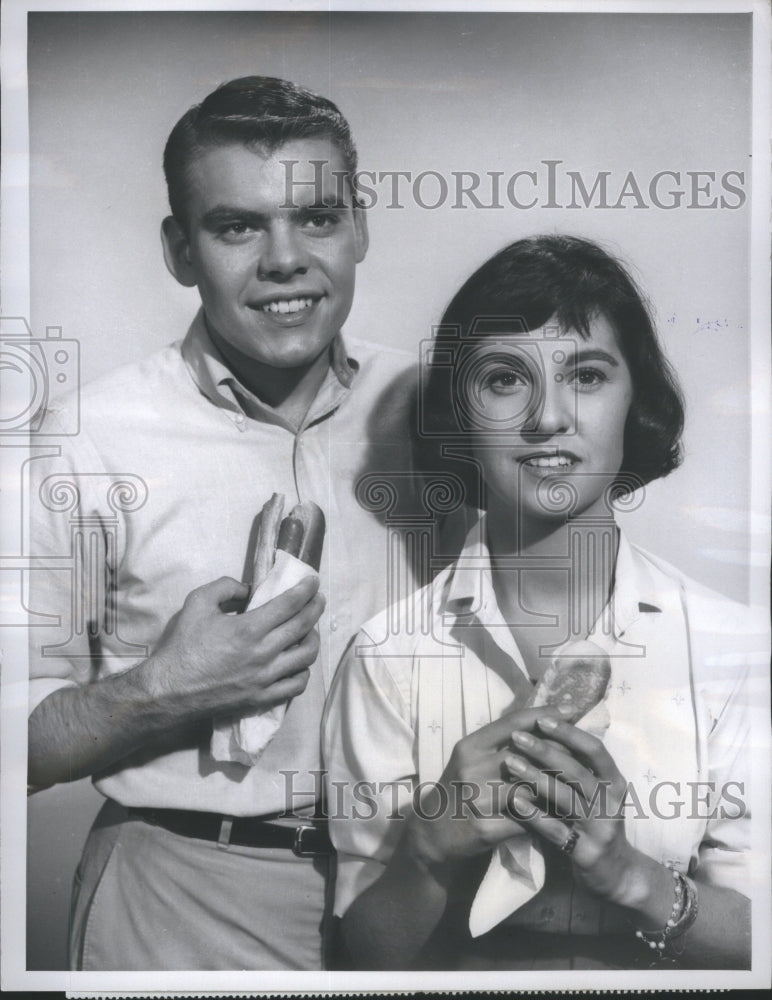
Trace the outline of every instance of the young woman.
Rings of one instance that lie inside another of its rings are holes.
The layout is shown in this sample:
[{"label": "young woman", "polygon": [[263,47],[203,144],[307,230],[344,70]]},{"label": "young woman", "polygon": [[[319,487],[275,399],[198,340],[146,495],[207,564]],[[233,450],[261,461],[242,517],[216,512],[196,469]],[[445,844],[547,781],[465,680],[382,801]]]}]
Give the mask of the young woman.
[{"label": "young woman", "polygon": [[[750,957],[748,766],[748,666],[762,643],[744,609],[703,588],[630,543],[614,524],[612,501],[640,501],[643,486],[679,464],[683,410],[677,384],[659,347],[647,309],[627,271],[599,247],[582,239],[549,235],[515,242],[482,266],[457,293],[442,319],[422,399],[422,432],[466,484],[468,500],[484,511],[457,560],[424,589],[364,626],[338,673],[323,726],[334,840],[339,853],[336,903],[347,960],[360,967],[471,969],[620,968],[672,960],[688,967],[749,967]],[[563,709],[530,707],[534,687],[552,662],[568,661],[579,640],[583,655],[612,669],[604,700],[578,723]]]}]

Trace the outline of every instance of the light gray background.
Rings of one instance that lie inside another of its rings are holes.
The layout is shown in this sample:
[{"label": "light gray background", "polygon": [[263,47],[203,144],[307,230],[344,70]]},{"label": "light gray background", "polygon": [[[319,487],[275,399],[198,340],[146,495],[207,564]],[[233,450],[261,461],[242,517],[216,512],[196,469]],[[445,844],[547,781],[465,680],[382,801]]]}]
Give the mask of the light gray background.
[{"label": "light gray background", "polygon": [[[590,182],[598,170],[610,170],[609,191],[617,192],[631,169],[643,187],[660,170],[744,171],[750,195],[750,15],[520,14],[317,14],[66,13],[30,15],[29,32],[32,329],[40,337],[49,324],[80,340],[84,380],[144,355],[183,335],[198,303],[195,291],[179,288],[163,267],[158,230],[167,207],[160,160],[168,131],[180,115],[221,81],[252,73],[286,77],[332,97],[352,124],[363,169],[469,171],[545,170],[539,161],[556,158]],[[685,467],[649,488],[642,508],[622,519],[633,538],[729,596],[746,601],[752,584],[753,563],[754,515],[749,506],[749,201],[739,210],[695,209],[576,209],[452,209],[451,203],[430,212],[405,199],[406,209],[389,211],[385,197],[370,213],[371,248],[359,271],[356,301],[347,329],[368,340],[414,350],[462,280],[494,250],[528,233],[563,231],[599,239],[624,256],[651,298],[665,348],[682,378],[688,402]],[[62,969],[70,876],[99,798],[84,782],[34,796],[29,807],[29,904],[28,969]]]}]

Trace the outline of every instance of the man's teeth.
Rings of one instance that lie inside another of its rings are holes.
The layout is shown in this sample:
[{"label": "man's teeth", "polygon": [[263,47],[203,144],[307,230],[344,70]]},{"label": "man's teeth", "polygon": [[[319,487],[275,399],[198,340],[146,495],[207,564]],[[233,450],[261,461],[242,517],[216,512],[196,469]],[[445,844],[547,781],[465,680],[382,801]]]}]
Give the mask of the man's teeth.
[{"label": "man's teeth", "polygon": [[313,303],[313,298],[298,298],[287,300],[274,300],[264,304],[259,308],[263,311],[274,313],[295,313],[312,307]]},{"label": "man's teeth", "polygon": [[524,464],[531,466],[544,468],[553,467],[569,467],[574,464],[573,460],[564,456],[540,456],[529,458],[525,460]]}]

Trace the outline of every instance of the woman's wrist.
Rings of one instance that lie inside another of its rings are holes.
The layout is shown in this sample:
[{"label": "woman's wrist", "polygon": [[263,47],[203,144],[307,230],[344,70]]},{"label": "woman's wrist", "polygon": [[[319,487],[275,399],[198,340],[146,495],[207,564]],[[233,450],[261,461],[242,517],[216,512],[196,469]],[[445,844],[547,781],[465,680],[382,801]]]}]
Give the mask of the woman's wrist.
[{"label": "woman's wrist", "polygon": [[454,863],[444,849],[443,838],[438,835],[437,824],[412,814],[407,820],[406,827],[398,848],[399,852],[415,866],[438,881],[445,882],[453,871]]},{"label": "woman's wrist", "polygon": [[671,916],[673,900],[673,876],[671,870],[632,847],[631,854],[626,869],[619,881],[617,890],[612,901],[631,911],[631,919],[634,924],[644,930],[661,929]]}]

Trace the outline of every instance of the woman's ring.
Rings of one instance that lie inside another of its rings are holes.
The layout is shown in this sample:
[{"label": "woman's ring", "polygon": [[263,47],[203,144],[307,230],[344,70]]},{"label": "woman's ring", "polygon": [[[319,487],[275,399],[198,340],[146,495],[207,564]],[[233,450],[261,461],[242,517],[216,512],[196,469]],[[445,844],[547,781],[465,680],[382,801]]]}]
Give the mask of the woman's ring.
[{"label": "woman's ring", "polygon": [[579,838],[579,832],[572,828],[561,848],[562,852],[568,855],[572,855]]}]

